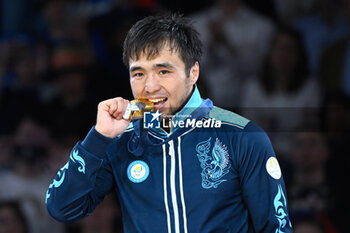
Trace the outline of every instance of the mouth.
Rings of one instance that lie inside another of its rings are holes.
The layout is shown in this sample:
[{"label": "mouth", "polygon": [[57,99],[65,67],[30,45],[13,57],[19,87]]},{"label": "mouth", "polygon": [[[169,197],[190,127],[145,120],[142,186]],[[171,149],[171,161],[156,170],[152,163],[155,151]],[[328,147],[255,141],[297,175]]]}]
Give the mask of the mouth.
[{"label": "mouth", "polygon": [[158,110],[164,107],[168,99],[169,98],[163,97],[159,98],[149,98],[148,100],[154,104],[154,108],[157,110]]}]

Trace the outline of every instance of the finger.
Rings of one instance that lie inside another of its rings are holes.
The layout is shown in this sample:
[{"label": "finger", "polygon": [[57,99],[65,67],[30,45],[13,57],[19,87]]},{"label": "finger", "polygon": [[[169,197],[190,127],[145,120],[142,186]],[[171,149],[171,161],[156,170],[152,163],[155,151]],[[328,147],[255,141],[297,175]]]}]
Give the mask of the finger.
[{"label": "finger", "polygon": [[129,120],[130,114],[129,115],[126,119],[124,117],[126,116],[124,116],[126,112],[130,105],[129,101],[127,100],[124,101],[124,106],[123,113],[121,115],[122,119],[127,120]]},{"label": "finger", "polygon": [[116,117],[117,120],[119,120],[123,119],[123,116],[125,112],[128,105],[128,101],[124,99],[122,99],[119,103],[118,101],[119,106],[118,107],[118,111],[115,113],[117,113],[115,117]]},{"label": "finger", "polygon": [[109,99],[104,101],[103,101],[98,104],[98,110],[101,111],[106,111],[110,113],[110,114],[114,111],[113,108],[114,108],[115,110],[116,106],[117,105],[113,106],[115,101],[114,99]]},{"label": "finger", "polygon": [[109,111],[109,106],[108,102],[110,102],[110,100],[106,100],[101,102],[98,104],[98,111]]},{"label": "finger", "polygon": [[118,107],[118,104],[116,100],[113,100],[109,105],[109,109],[108,111],[111,116],[113,116]]},{"label": "finger", "polygon": [[108,100],[107,104],[109,107],[108,111],[111,116],[114,116],[115,112],[118,110],[118,106],[121,99],[123,98],[120,97],[116,97],[118,98],[115,98]]},{"label": "finger", "polygon": [[129,120],[130,119],[131,111],[131,106],[129,102],[128,103],[126,109],[122,117],[124,118],[122,119]]},{"label": "finger", "polygon": [[124,100],[121,98],[116,98],[115,100],[116,108],[113,112],[113,114],[112,112],[113,117],[117,119],[118,116],[123,109],[123,104]]}]

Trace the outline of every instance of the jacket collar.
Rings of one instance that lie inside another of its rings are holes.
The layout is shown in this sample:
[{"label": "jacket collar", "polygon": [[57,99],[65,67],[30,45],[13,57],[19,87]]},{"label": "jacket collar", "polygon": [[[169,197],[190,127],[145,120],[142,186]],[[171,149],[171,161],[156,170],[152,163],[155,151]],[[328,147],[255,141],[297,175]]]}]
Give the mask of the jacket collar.
[{"label": "jacket collar", "polygon": [[[173,123],[174,122],[178,122],[182,120],[182,121],[189,117],[191,117],[191,114],[202,104],[203,100],[200,95],[197,85],[194,85],[194,90],[190,98],[182,109],[177,112],[172,118]],[[167,138],[168,137],[176,131],[179,128],[176,123],[174,128],[171,128],[170,133],[167,133],[164,129],[160,128],[155,128],[149,129],[150,132],[154,134],[163,138]]]},{"label": "jacket collar", "polygon": [[[175,114],[173,118],[173,122],[177,122],[181,120],[185,120],[187,118],[199,118],[205,116],[210,110],[213,106],[213,102],[209,99],[203,100],[200,95],[199,90],[195,84],[194,90],[190,98],[182,109]],[[148,131],[153,134],[164,139],[168,138],[174,134],[178,135],[178,131],[182,131],[186,128],[181,128],[181,130],[178,126],[171,129],[170,133],[167,133],[164,129],[160,128],[144,129],[143,126],[143,117],[142,119],[138,119],[133,122],[134,130],[136,135],[141,136],[141,131]]]},{"label": "jacket collar", "polygon": [[[159,147],[159,145],[163,144],[183,134],[193,128],[183,127],[176,127],[172,129],[170,133],[168,133],[162,129],[143,129],[143,119],[138,119],[133,122],[134,132],[127,144],[128,150],[131,153],[136,156],[141,156],[143,153],[146,145],[153,147],[155,149]],[[194,91],[185,106],[179,111],[175,115],[173,120],[178,121],[182,119],[185,120],[186,118],[195,119],[199,119],[208,115],[209,111],[213,108],[213,102],[209,99],[203,100],[200,96],[198,89],[195,87]],[[161,140],[156,140],[155,142],[155,137],[151,137],[150,134],[153,134],[157,138],[161,138]]]}]

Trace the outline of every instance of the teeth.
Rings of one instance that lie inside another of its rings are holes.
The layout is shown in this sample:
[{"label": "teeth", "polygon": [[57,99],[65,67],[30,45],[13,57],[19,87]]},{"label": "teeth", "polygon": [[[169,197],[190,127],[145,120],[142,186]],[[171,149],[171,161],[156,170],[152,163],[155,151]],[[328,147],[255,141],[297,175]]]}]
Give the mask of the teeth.
[{"label": "teeth", "polygon": [[157,103],[165,100],[167,98],[158,98],[156,99],[149,99],[149,101],[153,103]]}]

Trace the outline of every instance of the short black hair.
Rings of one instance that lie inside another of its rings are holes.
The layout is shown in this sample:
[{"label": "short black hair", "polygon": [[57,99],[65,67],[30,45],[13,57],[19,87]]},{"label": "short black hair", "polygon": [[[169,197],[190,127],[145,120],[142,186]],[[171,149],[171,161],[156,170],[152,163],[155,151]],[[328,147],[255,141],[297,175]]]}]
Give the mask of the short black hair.
[{"label": "short black hair", "polygon": [[199,38],[199,34],[192,25],[192,20],[179,14],[162,14],[164,15],[149,16],[135,23],[129,31],[124,42],[123,53],[123,61],[126,66],[129,67],[129,59],[132,58],[137,60],[142,52],[143,53],[147,54],[147,58],[151,58],[159,54],[159,53],[165,46],[169,46],[172,51],[175,50],[179,53],[185,65],[186,73],[189,74],[190,69],[195,63],[200,61],[202,54],[202,43]]}]

